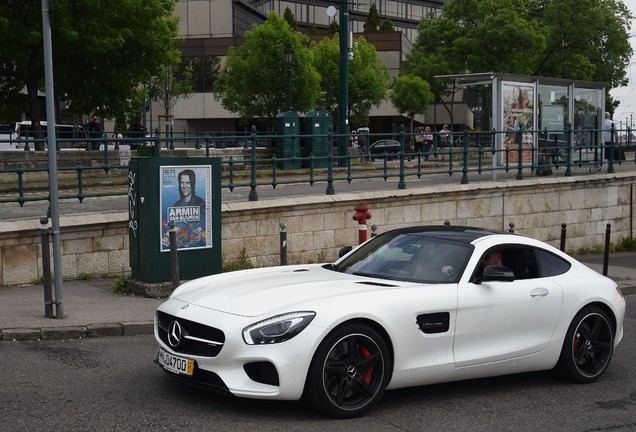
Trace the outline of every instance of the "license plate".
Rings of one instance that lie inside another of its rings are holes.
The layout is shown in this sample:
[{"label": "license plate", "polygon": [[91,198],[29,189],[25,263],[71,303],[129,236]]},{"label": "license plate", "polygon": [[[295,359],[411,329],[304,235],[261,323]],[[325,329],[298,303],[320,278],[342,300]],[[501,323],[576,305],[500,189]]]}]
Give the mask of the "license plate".
[{"label": "license plate", "polygon": [[171,372],[178,374],[182,374],[192,376],[194,368],[194,360],[179,356],[177,356],[167,352],[160,348],[158,357],[160,365],[165,369]]}]

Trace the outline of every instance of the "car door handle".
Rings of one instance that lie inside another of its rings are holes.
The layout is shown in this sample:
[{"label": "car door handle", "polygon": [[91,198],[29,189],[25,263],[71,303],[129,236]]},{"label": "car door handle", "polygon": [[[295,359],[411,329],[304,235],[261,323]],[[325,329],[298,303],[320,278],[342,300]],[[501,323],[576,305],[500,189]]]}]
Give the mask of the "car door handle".
[{"label": "car door handle", "polygon": [[532,290],[530,294],[533,297],[537,297],[539,296],[544,297],[548,295],[549,294],[549,290],[546,288],[536,288]]}]

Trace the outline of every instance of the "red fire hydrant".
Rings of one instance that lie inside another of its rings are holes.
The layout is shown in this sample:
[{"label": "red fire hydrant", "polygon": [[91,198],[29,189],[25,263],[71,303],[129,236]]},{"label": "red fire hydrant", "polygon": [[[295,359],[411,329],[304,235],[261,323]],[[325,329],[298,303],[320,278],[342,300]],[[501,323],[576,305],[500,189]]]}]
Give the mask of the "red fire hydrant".
[{"label": "red fire hydrant", "polygon": [[360,201],[355,208],[356,212],[353,216],[353,220],[359,221],[358,222],[359,244],[361,244],[367,240],[367,220],[371,218],[371,214],[368,210],[368,206],[364,203]]}]

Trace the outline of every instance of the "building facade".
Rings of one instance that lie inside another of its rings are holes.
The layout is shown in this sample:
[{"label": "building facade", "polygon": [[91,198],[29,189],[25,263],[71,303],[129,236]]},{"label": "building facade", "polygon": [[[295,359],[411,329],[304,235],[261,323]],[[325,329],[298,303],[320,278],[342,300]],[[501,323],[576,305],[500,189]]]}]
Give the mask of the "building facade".
[{"label": "building facade", "polygon": [[[271,11],[275,11],[282,16],[288,7],[293,13],[301,32],[308,34],[310,27],[316,28],[318,38],[327,33],[331,21],[339,19],[330,7],[339,8],[340,1],[272,0],[179,0],[176,5],[175,13],[181,18],[179,32],[184,41],[182,47],[182,59],[193,68],[194,74],[194,95],[181,101],[174,107],[172,128],[176,131],[243,131],[246,126],[240,126],[236,114],[225,110],[213,96],[212,89],[215,75],[223,65],[229,47],[240,45],[245,32],[255,25],[263,23]],[[350,30],[353,34],[362,33],[371,5],[375,4],[383,20],[389,18],[396,32],[365,33],[366,39],[376,47],[379,56],[388,67],[391,78],[396,76],[416,37],[417,27],[422,19],[432,18],[438,15],[445,0],[421,1],[371,0],[363,3],[351,0],[349,4]],[[400,125],[408,123],[387,100],[381,106],[372,108],[372,132],[394,132]],[[151,113],[161,111],[157,105],[148,115],[147,124],[159,126],[159,118]]]}]

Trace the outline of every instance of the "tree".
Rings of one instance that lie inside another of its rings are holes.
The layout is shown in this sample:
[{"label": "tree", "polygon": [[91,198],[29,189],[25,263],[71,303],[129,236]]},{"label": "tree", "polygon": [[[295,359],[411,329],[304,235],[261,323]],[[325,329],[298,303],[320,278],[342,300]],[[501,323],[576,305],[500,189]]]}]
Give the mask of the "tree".
[{"label": "tree", "polygon": [[[55,96],[77,114],[96,112],[104,116],[114,116],[131,108],[131,102],[140,83],[148,82],[165,64],[175,64],[179,55],[177,18],[173,15],[175,2],[171,0],[131,0],[119,2],[115,8],[111,3],[97,0],[79,0],[71,2],[59,1],[54,3],[51,20],[55,89]],[[0,111],[6,111],[25,88],[28,96],[28,112],[37,133],[42,115],[37,93],[44,90],[44,73],[42,23],[40,2],[33,0],[4,0],[0,5],[0,87]],[[44,144],[38,143],[37,150],[44,150]]]},{"label": "tree", "polygon": [[[176,68],[171,65],[166,65],[161,69],[159,74],[152,79],[148,87],[148,93],[150,98],[154,101],[158,101],[164,109],[166,122],[170,115],[170,111],[181,98],[188,98],[193,91],[192,84],[192,71],[191,67],[187,65],[182,68]],[[169,133],[169,127],[167,122],[165,128],[167,138]]]},{"label": "tree", "polygon": [[242,46],[229,48],[225,65],[214,86],[214,94],[225,109],[238,114],[245,119],[264,118],[268,120],[273,131],[276,113],[287,109],[287,66],[284,56],[285,45],[290,42],[294,52],[291,76],[292,80],[292,107],[298,111],[307,111],[314,108],[319,91],[320,76],[313,65],[311,52],[306,46],[307,36],[292,31],[286,21],[275,12],[271,12],[265,22],[247,31]]},{"label": "tree", "polygon": [[391,19],[387,17],[386,19],[382,21],[382,23],[379,28],[379,31],[382,32],[390,32],[395,31]]},{"label": "tree", "polygon": [[430,82],[437,97],[444,93],[439,86],[448,88],[448,83],[433,81],[432,74],[438,74],[440,69],[449,74],[490,71],[608,82],[611,87],[624,84],[626,71],[632,52],[629,42],[629,22],[633,18],[623,3],[617,0],[584,0],[573,2],[569,0],[450,0],[444,5],[442,16],[438,19],[428,19],[421,22],[418,28],[418,36],[403,70],[417,75]]},{"label": "tree", "polygon": [[[388,68],[378,56],[376,49],[362,37],[356,37],[353,43],[353,58],[349,60],[348,95],[349,102],[347,115],[352,125],[358,125],[362,126],[367,124],[370,110],[373,105],[378,105],[385,99],[389,82]],[[339,93],[339,80],[330,77],[339,77],[339,38],[337,34],[331,38],[325,38],[318,42],[313,44],[312,49],[314,64],[321,77],[320,86],[322,91],[319,101],[321,107],[335,113],[338,107]]]},{"label": "tree", "polygon": [[368,16],[363,26],[364,32],[377,32],[380,26],[381,22],[381,18],[378,11],[377,7],[374,2],[370,7]]},{"label": "tree", "polygon": [[[530,3],[530,10],[540,27],[546,40],[546,48],[537,62],[533,73],[538,75],[604,82],[609,83],[608,96],[610,88],[628,85],[626,73],[633,51],[629,42],[630,21],[634,18],[623,2],[614,0],[584,0],[573,2],[562,0],[537,0]],[[612,99],[607,97],[608,111],[611,111]]]},{"label": "tree", "polygon": [[298,24],[292,11],[291,11],[289,7],[287,7],[284,12],[283,18],[286,20],[289,25],[290,29],[293,31],[298,31]]},{"label": "tree", "polygon": [[392,89],[389,94],[389,98],[400,114],[407,115],[410,119],[410,131],[413,131],[414,118],[416,114],[424,114],[428,105],[435,100],[434,94],[430,91],[430,87],[428,83],[422,79],[416,76],[402,74],[395,79]]}]

